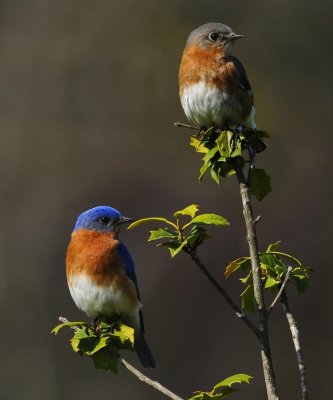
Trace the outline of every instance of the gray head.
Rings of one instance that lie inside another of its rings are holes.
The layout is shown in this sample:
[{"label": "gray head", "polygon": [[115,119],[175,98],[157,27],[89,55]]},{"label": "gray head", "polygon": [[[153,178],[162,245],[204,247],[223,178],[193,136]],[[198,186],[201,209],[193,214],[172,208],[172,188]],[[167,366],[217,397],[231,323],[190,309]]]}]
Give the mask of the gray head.
[{"label": "gray head", "polygon": [[244,37],[243,35],[239,35],[234,32],[231,28],[224,24],[220,23],[216,23],[212,22],[203,25],[192,31],[187,40],[186,47],[194,46],[198,46],[205,49],[218,48],[223,48],[227,50],[231,50],[233,41]]}]

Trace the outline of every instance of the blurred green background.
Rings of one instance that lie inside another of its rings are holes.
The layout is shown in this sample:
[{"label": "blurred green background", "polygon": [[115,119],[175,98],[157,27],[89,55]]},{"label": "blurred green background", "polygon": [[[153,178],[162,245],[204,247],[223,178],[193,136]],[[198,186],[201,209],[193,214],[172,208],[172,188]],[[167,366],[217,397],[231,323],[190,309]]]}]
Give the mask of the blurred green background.
[{"label": "blurred green background", "polygon": [[[260,247],[264,249],[270,241],[282,240],[284,250],[295,254],[306,264],[315,268],[310,291],[300,297],[289,287],[291,305],[299,324],[308,370],[310,390],[313,399],[329,398],[327,386],[331,375],[332,341],[331,250],[332,232],[332,176],[330,159],[332,150],[332,84],[331,1],[235,1],[192,0],[178,1],[126,0],[100,1],[0,0],[0,7],[1,238],[0,245],[1,278],[0,282],[1,334],[0,398],[4,400],[109,398],[114,399],[163,399],[160,395],[121,369],[118,376],[94,369],[90,360],[82,359],[71,351],[63,333],[56,337],[49,334],[61,314],[74,321],[83,319],[70,297],[65,278],[64,262],[67,243],[77,215],[86,209],[105,204],[118,208],[124,215],[138,218],[157,215],[171,216],[172,212],[194,202],[200,204],[202,212],[220,213],[229,219],[231,226],[222,230],[212,229],[213,240],[203,246],[199,254],[217,278],[223,282],[224,268],[231,259],[248,254],[237,184],[232,178],[218,186],[207,178],[200,186],[197,181],[201,158],[188,146],[189,131],[173,128],[173,121],[185,120],[178,97],[177,73],[182,50],[189,32],[205,22],[223,22],[247,37],[235,46],[235,53],[245,65],[254,92],[258,127],[270,132],[269,150],[258,156],[257,167],[264,167],[272,177],[273,192],[261,203],[255,202],[255,213],[263,215],[258,230]],[[143,228],[132,231],[123,230],[122,236],[136,261],[144,308],[147,337],[158,365],[149,375],[186,398],[196,389],[207,390],[224,377],[240,372],[253,375],[253,382],[234,395],[234,399],[265,399],[265,394],[258,343],[215,292],[185,254],[171,261],[167,251],[146,243],[147,230]],[[281,400],[300,398],[297,366],[287,323],[278,306],[270,320],[272,350]],[[236,300],[243,287],[235,278],[224,283]],[[135,354],[127,357],[138,365]]]}]

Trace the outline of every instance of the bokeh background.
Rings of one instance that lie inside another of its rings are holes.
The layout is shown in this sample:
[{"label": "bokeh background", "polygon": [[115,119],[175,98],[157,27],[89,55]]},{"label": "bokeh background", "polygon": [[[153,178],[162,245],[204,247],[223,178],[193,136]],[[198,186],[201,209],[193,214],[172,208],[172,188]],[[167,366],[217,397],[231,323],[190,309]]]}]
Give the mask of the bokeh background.
[{"label": "bokeh background", "polygon": [[[94,205],[108,204],[120,209],[124,215],[139,218],[158,215],[170,216],[172,212],[194,202],[200,204],[202,212],[220,213],[231,221],[230,228],[210,230],[214,238],[202,247],[200,254],[208,267],[220,281],[224,281],[223,271],[229,261],[248,252],[237,184],[233,178],[218,186],[207,178],[200,186],[197,181],[201,158],[188,146],[189,131],[173,128],[173,121],[185,120],[178,98],[177,75],[182,50],[190,30],[209,21],[224,22],[247,37],[235,45],[235,53],[246,67],[254,93],[259,127],[270,132],[269,150],[258,156],[257,165],[265,168],[272,178],[273,192],[261,203],[255,202],[255,213],[263,215],[258,230],[260,247],[264,249],[271,242],[282,239],[284,250],[295,254],[308,265],[314,267],[311,290],[300,296],[289,288],[291,305],[298,321],[307,364],[310,390],[313,399],[329,398],[328,386],[331,376],[332,344],[332,265],[332,175],[331,171],[332,125],[331,1],[278,0],[266,1],[186,0],[182,1],[124,0],[102,1],[0,0],[0,11],[1,237],[0,244],[1,277],[0,282],[1,329],[0,398],[4,400],[113,398],[162,399],[160,395],[120,368],[118,376],[95,369],[89,359],[82,359],[70,350],[65,331],[56,337],[49,333],[61,314],[72,320],[84,318],[70,298],[65,278],[64,263],[66,248],[76,216]],[[186,398],[196,389],[206,390],[225,377],[241,371],[254,376],[251,385],[245,385],[232,398],[265,399],[265,394],[258,343],[215,292],[185,254],[171,260],[167,251],[146,243],[148,227],[130,231],[123,230],[122,237],[135,257],[144,306],[147,337],[157,361],[157,368],[147,374]],[[287,323],[278,306],[270,320],[271,343],[280,397],[285,400],[300,398],[297,366]],[[236,300],[243,287],[235,278],[224,283]],[[127,357],[138,365],[135,354]]]}]

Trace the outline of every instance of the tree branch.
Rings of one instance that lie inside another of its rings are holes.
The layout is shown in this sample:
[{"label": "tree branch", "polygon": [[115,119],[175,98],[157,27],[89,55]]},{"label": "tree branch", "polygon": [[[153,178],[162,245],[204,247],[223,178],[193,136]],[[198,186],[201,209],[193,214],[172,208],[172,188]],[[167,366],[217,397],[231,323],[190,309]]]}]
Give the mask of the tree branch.
[{"label": "tree branch", "polygon": [[214,287],[231,307],[235,312],[238,318],[240,318],[250,329],[257,337],[259,340],[261,336],[260,332],[257,328],[246,316],[244,313],[231,298],[224,288],[220,285],[210,273],[201,260],[195,251],[191,250],[185,250],[191,257],[194,262],[199,268]]},{"label": "tree branch", "polygon": [[174,127],[178,127],[185,128],[193,130],[201,131],[199,130],[202,128],[194,126],[187,124],[186,124],[179,122],[175,122],[174,125]]},{"label": "tree branch", "polygon": [[255,222],[253,215],[250,193],[250,189],[247,183],[241,167],[234,161],[234,166],[238,180],[242,202],[244,219],[245,221],[247,233],[247,238],[250,254],[253,280],[255,303],[259,321],[261,353],[268,400],[277,400],[278,398],[274,372],[270,348],[269,342],[268,321],[264,300],[259,257]]},{"label": "tree branch", "polygon": [[184,399],[175,394],[168,389],[166,388],[158,382],[153,380],[149,378],[125,360],[122,358],[120,358],[120,363],[129,371],[133,374],[141,381],[145,383],[153,388],[163,394],[167,397],[173,400],[184,400]]},{"label": "tree branch", "polygon": [[285,312],[286,316],[292,336],[293,343],[295,348],[301,383],[302,400],[308,400],[309,398],[308,386],[307,381],[305,361],[300,343],[298,327],[290,308],[287,296],[285,289],[281,293],[281,303]]},{"label": "tree branch", "polygon": [[289,279],[290,274],[292,270],[292,268],[293,267],[289,266],[285,275],[284,280],[275,298],[270,306],[268,310],[268,314],[270,314],[272,311],[277,301],[281,295],[284,290],[286,284]]}]

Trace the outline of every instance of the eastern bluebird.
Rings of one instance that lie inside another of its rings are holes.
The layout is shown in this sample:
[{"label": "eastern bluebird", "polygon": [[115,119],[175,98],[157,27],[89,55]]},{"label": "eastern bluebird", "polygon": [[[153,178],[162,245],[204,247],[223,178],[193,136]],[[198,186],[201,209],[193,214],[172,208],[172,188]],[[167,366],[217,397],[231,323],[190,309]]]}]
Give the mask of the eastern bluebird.
[{"label": "eastern bluebird", "polygon": [[105,316],[111,318],[120,318],[126,324],[135,329],[135,341],[134,346],[137,354],[143,366],[154,368],[155,362],[144,337],[144,329],[139,292],[134,263],[128,249],[118,240],[120,226],[132,220],[123,216],[115,209],[107,206],[98,206],[82,213],[77,219],[67,251],[66,264],[67,281],[72,298],[79,309],[83,311],[90,317],[95,318],[99,316]]},{"label": "eastern bluebird", "polygon": [[181,103],[188,120],[193,124],[201,128],[207,128],[212,127],[224,129],[226,127],[233,129],[240,127],[247,129],[256,130],[256,125],[254,120],[255,110],[253,104],[253,94],[244,68],[240,61],[231,54],[234,41],[244,37],[233,32],[231,28],[221,23],[208,23],[196,28],[189,36],[183,54],[179,71],[179,88]]}]

